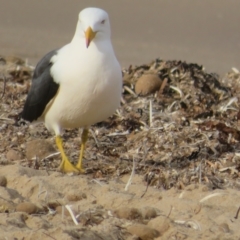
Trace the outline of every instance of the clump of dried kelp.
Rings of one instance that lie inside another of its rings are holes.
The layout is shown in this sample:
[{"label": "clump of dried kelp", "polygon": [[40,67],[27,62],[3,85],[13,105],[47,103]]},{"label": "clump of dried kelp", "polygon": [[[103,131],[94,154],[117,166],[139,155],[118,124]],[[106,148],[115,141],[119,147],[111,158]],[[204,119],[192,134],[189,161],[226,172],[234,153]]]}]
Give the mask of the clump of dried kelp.
[{"label": "clump of dried kelp", "polygon": [[[88,173],[92,173],[94,177],[107,179],[112,176],[118,176],[132,172],[133,160],[135,164],[135,171],[143,175],[146,182],[150,185],[162,188],[168,189],[174,186],[181,188],[188,184],[196,182],[207,183],[214,188],[223,188],[227,185],[238,188],[238,182],[233,180],[238,178],[240,167],[239,149],[240,132],[238,128],[238,122],[240,115],[238,108],[240,74],[236,68],[221,78],[216,74],[206,72],[203,67],[196,64],[190,64],[180,61],[166,61],[157,59],[149,64],[123,69],[123,96],[121,106],[114,115],[105,121],[94,125],[91,129],[92,134],[87,145],[84,163]],[[8,163],[7,152],[12,149],[21,153],[23,157],[21,163],[26,166],[42,169],[55,170],[59,163],[59,155],[47,159],[26,159],[26,143],[35,139],[50,139],[53,143],[53,138],[42,125],[32,128],[27,125],[23,126],[15,126],[14,123],[17,115],[21,110],[29,88],[32,69],[23,62],[12,62],[14,71],[8,72],[8,78],[0,77],[1,110],[0,121],[0,138],[3,139],[0,149],[2,160]],[[68,152],[74,161],[78,159],[80,136],[78,130],[66,131],[64,136]],[[1,73],[7,62],[2,58]]]}]

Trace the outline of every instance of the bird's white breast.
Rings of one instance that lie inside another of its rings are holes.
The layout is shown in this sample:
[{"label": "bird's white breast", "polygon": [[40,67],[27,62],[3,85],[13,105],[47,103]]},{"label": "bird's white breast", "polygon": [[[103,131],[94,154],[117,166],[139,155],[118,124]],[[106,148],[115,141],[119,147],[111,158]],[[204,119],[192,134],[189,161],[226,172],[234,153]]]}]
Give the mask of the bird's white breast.
[{"label": "bird's white breast", "polygon": [[120,103],[122,87],[122,80],[121,69],[118,62],[115,57],[112,48],[103,49],[99,49],[94,45],[88,49],[84,47],[80,49],[74,47],[70,45],[66,45],[53,60],[54,63],[51,70],[51,73],[55,81],[60,84],[59,90],[56,96],[50,104],[44,116],[45,118],[45,124],[47,128],[56,132],[60,131],[61,128],[66,128],[85,127],[103,120],[112,115]]}]

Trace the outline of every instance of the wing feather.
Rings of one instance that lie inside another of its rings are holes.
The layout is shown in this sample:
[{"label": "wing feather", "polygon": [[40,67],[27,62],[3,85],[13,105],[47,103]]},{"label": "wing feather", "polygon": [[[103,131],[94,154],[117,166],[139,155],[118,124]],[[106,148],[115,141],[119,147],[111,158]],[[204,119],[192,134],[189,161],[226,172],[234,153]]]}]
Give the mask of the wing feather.
[{"label": "wing feather", "polygon": [[32,84],[29,91],[21,116],[24,119],[31,122],[38,119],[43,113],[46,106],[55,95],[56,94],[59,87],[59,84],[56,83],[51,75],[50,71],[53,64],[51,61],[52,57],[57,54],[58,50],[53,50],[44,56],[37,65],[33,75]]}]

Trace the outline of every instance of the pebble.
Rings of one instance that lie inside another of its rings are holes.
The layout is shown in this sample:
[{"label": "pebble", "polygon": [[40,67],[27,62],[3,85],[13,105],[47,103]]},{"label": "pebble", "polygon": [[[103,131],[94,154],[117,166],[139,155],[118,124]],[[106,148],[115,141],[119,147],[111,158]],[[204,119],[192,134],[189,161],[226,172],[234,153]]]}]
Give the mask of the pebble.
[{"label": "pebble", "polygon": [[225,233],[229,233],[230,231],[229,225],[227,223],[223,223],[219,225],[219,229],[220,231]]},{"label": "pebble", "polygon": [[155,92],[158,91],[162,83],[162,82],[158,75],[156,74],[144,74],[146,75],[142,75],[137,81],[135,85],[135,90],[136,94],[140,95],[145,96],[147,95]]},{"label": "pebble", "polygon": [[81,192],[72,191],[66,195],[67,200],[70,201],[75,201],[73,202],[78,201],[79,201],[83,199],[86,199],[87,198],[86,194]]},{"label": "pebble", "polygon": [[134,208],[122,207],[114,211],[114,216],[115,214],[118,218],[125,219],[130,219],[128,220],[137,219],[142,219],[142,215],[140,210],[136,208]]},{"label": "pebble", "polygon": [[14,161],[23,159],[23,158],[22,154],[17,151],[13,149],[11,149],[7,152],[6,157],[8,161]]},{"label": "pebble", "polygon": [[130,233],[139,237],[139,239],[144,240],[152,240],[160,236],[160,233],[155,229],[154,229],[142,224],[136,224],[129,226],[127,229]]},{"label": "pebble", "polygon": [[150,220],[147,225],[150,227],[158,230],[161,236],[163,236],[166,231],[171,227],[171,224],[169,218],[168,218],[164,216],[159,216],[155,218]]},{"label": "pebble", "polygon": [[26,156],[28,160],[30,160],[36,157],[37,157],[40,159],[42,159],[53,153],[57,152],[56,151],[52,145],[47,140],[43,139],[35,139],[35,140],[27,142],[26,147]]},{"label": "pebble", "polygon": [[5,176],[0,176],[0,186],[5,187],[7,186],[7,180]]},{"label": "pebble", "polygon": [[145,208],[141,209],[141,211],[143,219],[148,219],[155,218],[157,216],[157,212],[155,208],[151,207],[143,207]]},{"label": "pebble", "polygon": [[28,202],[21,202],[23,203],[19,203],[16,207],[16,211],[19,212],[24,212],[29,214],[33,214],[38,212],[39,209],[38,208],[35,204]]}]

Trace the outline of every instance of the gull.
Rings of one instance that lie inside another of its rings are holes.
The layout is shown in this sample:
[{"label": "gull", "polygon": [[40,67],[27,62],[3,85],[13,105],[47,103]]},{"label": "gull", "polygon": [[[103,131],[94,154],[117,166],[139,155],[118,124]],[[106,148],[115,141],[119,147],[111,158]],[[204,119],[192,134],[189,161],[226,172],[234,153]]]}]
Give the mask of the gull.
[{"label": "gull", "polygon": [[[61,48],[47,53],[38,63],[33,74],[32,83],[25,103],[21,115],[22,119],[32,122],[43,122],[48,130],[55,133],[56,144],[61,154],[62,160],[60,166],[60,170],[65,173],[74,172],[84,172],[82,162],[84,151],[88,137],[88,130],[91,125],[104,120],[114,113],[120,104],[122,89],[122,74],[120,65],[115,55],[111,41],[111,32],[108,14],[104,10],[97,8],[86,8],[79,13],[77,25],[72,41]],[[77,164],[73,165],[65,154],[61,135],[63,129],[83,128],[81,139],[80,157]]]}]

